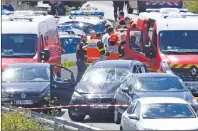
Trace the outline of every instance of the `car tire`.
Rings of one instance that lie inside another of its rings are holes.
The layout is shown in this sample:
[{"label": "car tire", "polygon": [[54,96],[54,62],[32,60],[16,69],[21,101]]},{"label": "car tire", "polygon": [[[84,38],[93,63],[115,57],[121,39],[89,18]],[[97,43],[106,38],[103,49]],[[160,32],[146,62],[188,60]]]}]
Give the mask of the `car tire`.
[{"label": "car tire", "polygon": [[73,114],[74,110],[71,108],[72,109],[68,109],[68,113],[70,118],[72,121],[81,122],[83,121],[86,115],[78,114],[79,113]]},{"label": "car tire", "polygon": [[114,121],[116,124],[120,124],[121,120],[121,114],[119,113],[117,108],[115,108],[114,113]]}]

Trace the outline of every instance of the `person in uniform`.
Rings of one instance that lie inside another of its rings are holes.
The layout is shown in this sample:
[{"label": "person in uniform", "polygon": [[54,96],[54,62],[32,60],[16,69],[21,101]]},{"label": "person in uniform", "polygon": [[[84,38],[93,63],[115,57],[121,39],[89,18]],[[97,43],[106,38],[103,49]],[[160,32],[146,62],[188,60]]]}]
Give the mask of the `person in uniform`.
[{"label": "person in uniform", "polygon": [[79,82],[82,76],[86,70],[87,68],[86,62],[87,60],[87,50],[86,52],[87,48],[87,36],[83,34],[81,37],[82,39],[80,45],[77,46],[76,56],[77,62],[76,62],[78,70],[76,81],[77,82]]},{"label": "person in uniform", "polygon": [[88,36],[88,40],[92,40],[96,38],[96,32],[97,31],[93,30],[91,31],[90,32],[90,36]]},{"label": "person in uniform", "polygon": [[88,42],[87,47],[87,65],[89,65],[97,61],[104,60],[106,59],[105,56],[108,55],[108,54],[105,49],[105,47],[101,40],[102,38],[102,33],[98,32],[100,33],[96,33],[96,38],[88,41],[87,44]]},{"label": "person in uniform", "polygon": [[114,17],[116,22],[117,21],[118,13],[117,15],[118,11],[120,12],[122,10],[123,10],[124,5],[124,1],[113,1],[114,13]]},{"label": "person in uniform", "polygon": [[106,45],[108,45],[109,41],[108,43],[108,40],[110,36],[110,35],[114,33],[114,28],[110,26],[109,26],[107,30],[107,32],[104,36],[103,34],[102,41],[102,43]]},{"label": "person in uniform", "polygon": [[114,34],[111,35],[109,39],[109,43],[106,49],[107,52],[109,52],[109,54],[106,58],[108,59],[106,60],[117,60],[122,58],[122,53],[121,46],[119,42],[119,36],[118,35],[114,33]]}]

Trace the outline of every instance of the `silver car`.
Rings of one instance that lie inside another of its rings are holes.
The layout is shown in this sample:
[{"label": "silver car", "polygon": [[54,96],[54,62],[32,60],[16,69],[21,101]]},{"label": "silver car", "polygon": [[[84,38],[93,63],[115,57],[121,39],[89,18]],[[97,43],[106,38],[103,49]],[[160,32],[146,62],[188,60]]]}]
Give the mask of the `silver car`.
[{"label": "silver car", "polygon": [[190,105],[184,100],[179,98],[167,97],[147,97],[143,98],[137,99],[131,103],[127,110],[122,114],[121,121],[120,130],[198,130],[198,123],[197,125],[198,120],[197,115]]}]

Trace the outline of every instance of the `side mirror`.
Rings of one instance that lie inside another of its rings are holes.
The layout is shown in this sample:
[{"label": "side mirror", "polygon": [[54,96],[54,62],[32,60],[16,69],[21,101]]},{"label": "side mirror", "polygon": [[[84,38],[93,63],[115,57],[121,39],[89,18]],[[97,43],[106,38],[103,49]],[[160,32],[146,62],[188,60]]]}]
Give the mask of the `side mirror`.
[{"label": "side mirror", "polygon": [[128,88],[124,87],[126,88],[122,88],[122,92],[127,93],[129,92]]},{"label": "side mirror", "polygon": [[132,114],[128,116],[130,119],[139,120],[139,118],[136,114]]},{"label": "side mirror", "polygon": [[40,56],[41,60],[48,61],[50,57],[50,51],[48,49],[44,49],[40,54]]},{"label": "side mirror", "polygon": [[151,45],[146,45],[145,44],[144,49],[145,56],[151,59],[155,57],[156,56],[156,52],[154,50]]}]

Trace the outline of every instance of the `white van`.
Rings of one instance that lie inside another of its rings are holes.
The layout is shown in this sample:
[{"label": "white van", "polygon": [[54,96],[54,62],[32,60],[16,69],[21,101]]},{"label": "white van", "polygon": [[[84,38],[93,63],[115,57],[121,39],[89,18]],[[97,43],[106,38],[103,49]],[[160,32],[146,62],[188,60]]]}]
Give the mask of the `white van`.
[{"label": "white van", "polygon": [[[10,15],[9,18],[4,19],[2,22],[2,66],[3,70],[9,63],[31,62],[41,62],[40,53],[46,49],[50,52],[50,58],[48,62],[53,63],[55,63],[59,65],[61,64],[61,48],[59,36],[57,28],[57,25],[54,16],[49,15],[45,14],[39,14],[39,12],[29,12],[18,11],[20,12],[15,12],[14,15]],[[59,76],[60,72],[57,68],[57,73]]]}]

